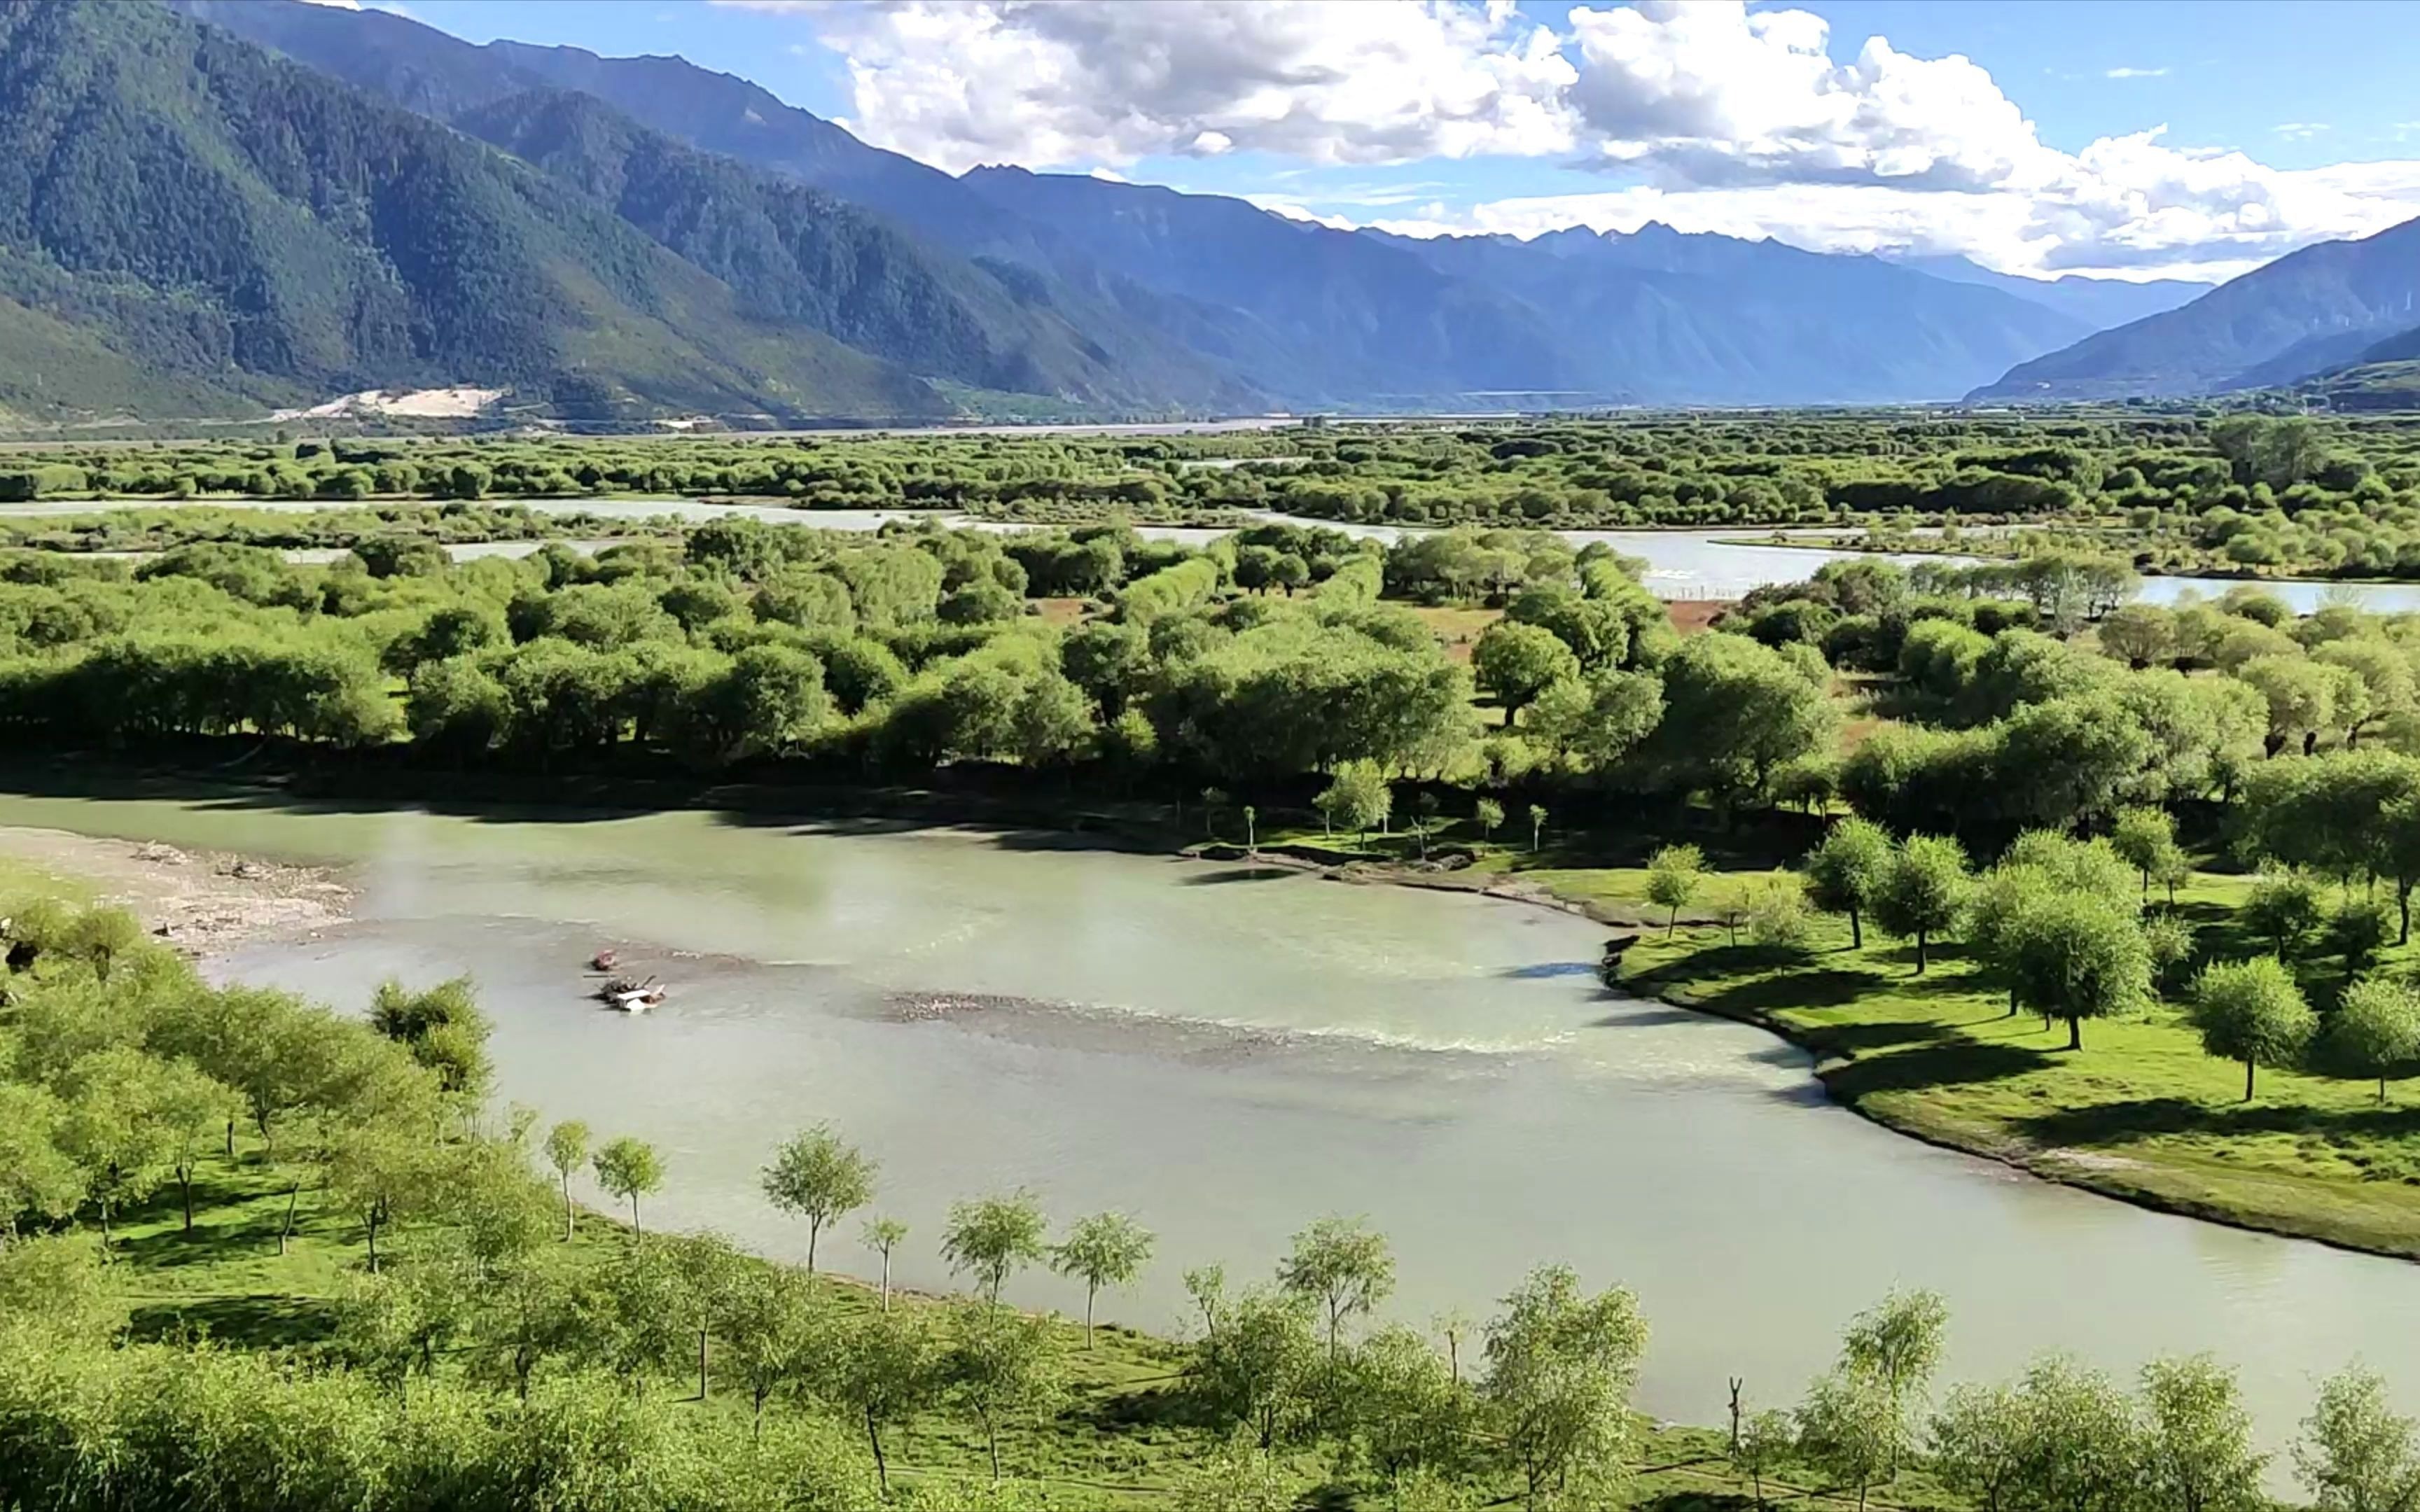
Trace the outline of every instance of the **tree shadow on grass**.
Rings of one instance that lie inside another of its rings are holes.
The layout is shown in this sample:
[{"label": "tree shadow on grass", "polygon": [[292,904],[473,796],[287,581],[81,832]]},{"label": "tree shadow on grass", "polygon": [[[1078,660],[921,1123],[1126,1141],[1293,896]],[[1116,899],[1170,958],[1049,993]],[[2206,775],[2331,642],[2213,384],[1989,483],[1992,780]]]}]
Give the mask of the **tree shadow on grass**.
[{"label": "tree shadow on grass", "polygon": [[1837,1100],[1850,1103],[1879,1092],[1916,1091],[1944,1087],[1979,1084],[2027,1074],[2053,1063],[2044,1053],[2021,1047],[1978,1041],[1940,1031],[1932,1026],[1869,1026],[1873,1028],[1933,1029],[1937,1039],[1882,1053],[1863,1055],[1830,1072],[1826,1079]]},{"label": "tree shadow on grass", "polygon": [[1694,1004],[1709,1011],[1731,1014],[1761,1013],[1782,1009],[1819,1009],[1841,1007],[1873,991],[1875,980],[1867,972],[1823,968],[1749,979],[1694,995]]},{"label": "tree shadow on grass", "polygon": [[2420,1137],[2420,1106],[2387,1105],[2383,1107],[2327,1109],[2261,1103],[2217,1104],[2179,1098],[2151,1098],[2049,1111],[2018,1120],[2016,1126],[2033,1140],[2048,1145],[2086,1146],[2123,1144],[2161,1135],[2192,1134],[2226,1137],[2280,1134],[2372,1141],[2405,1140]]},{"label": "tree shadow on grass", "polygon": [[1181,1385],[1108,1393],[1069,1412],[1065,1416],[1103,1434],[1124,1434],[1163,1429],[1214,1430],[1225,1427],[1228,1424],[1199,1394],[1183,1389]]},{"label": "tree shadow on grass", "polygon": [[203,1337],[249,1349],[303,1345],[322,1341],[334,1335],[335,1319],[328,1304],[316,1299],[273,1295],[207,1298],[140,1305],[130,1316],[130,1335],[137,1341]]}]

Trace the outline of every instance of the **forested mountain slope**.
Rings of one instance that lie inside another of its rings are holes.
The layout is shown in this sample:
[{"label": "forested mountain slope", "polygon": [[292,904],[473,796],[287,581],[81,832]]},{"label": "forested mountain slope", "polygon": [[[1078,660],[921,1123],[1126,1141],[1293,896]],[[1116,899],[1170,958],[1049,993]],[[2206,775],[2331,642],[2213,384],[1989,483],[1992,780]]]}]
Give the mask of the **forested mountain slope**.
[{"label": "forested mountain slope", "polygon": [[519,401],[593,420],[666,409],[783,417],[940,414],[947,406],[926,383],[813,332],[751,318],[724,285],[656,245],[601,206],[507,157],[230,37],[153,7],[63,0],[0,10],[0,297],[67,327],[102,353],[75,371],[8,377],[0,405],[42,417],[120,410],[132,400],[120,368],[198,400],[322,396],[355,389],[469,383],[512,389]]},{"label": "forested mountain slope", "polygon": [[[972,385],[1128,409],[1254,409],[1269,401],[1219,363],[1040,270],[1048,258],[970,260],[966,251],[991,242],[979,224],[994,216],[964,192],[945,195],[940,217],[898,216],[877,196],[864,207],[825,191],[781,157],[730,154],[716,135],[719,117],[688,104],[680,84],[693,76],[760,98],[772,118],[795,116],[814,129],[788,137],[838,138],[861,155],[905,164],[907,177],[957,187],[945,174],[858,144],[838,128],[782,105],[753,86],[670,58],[602,59],[576,50],[471,44],[401,16],[276,0],[173,0],[174,8],[503,147],[594,194],[647,235],[729,283],[752,305],[923,374]],[[1032,250],[1013,233],[991,250]]]},{"label": "forested mountain slope", "polygon": [[2342,365],[2374,344],[2420,321],[2420,218],[2361,239],[2319,243],[2256,270],[2178,309],[2093,335],[2065,349],[2018,366],[1974,395],[1979,399],[2055,400],[2199,393],[2288,383]]}]

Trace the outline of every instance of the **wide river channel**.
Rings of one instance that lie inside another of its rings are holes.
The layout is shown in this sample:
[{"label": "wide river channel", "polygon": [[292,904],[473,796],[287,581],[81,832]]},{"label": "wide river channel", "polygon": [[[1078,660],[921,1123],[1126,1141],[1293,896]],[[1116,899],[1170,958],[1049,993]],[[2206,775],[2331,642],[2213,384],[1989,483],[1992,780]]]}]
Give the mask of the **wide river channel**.
[{"label": "wide river channel", "polygon": [[[1532,1263],[1553,1259],[1637,1290],[1654,1327],[1643,1404],[1673,1419],[1718,1422],[1733,1374],[1759,1404],[1787,1403],[1827,1360],[1843,1319],[1897,1285],[1938,1288],[1953,1305],[1952,1377],[2009,1373],[2040,1350],[2063,1350],[2129,1376],[2149,1355],[2207,1350],[2238,1365],[2269,1442],[2289,1436],[2317,1379],[2358,1356],[2393,1374],[2407,1408],[2420,1404],[2420,1267],[2139,1211],[1900,1137],[1827,1103],[1800,1053],[1755,1029],[1608,995],[1591,973],[1604,932],[1567,915],[1508,902],[1078,848],[1050,836],[778,824],[698,812],[585,817],[299,807],[235,794],[125,799],[0,795],[0,821],[341,866],[360,889],[355,922],[305,940],[252,946],[207,964],[217,977],[285,986],[359,1011],[378,980],[472,975],[493,1019],[502,1096],[660,1144],[670,1182],[645,1211],[650,1227],[712,1226],[773,1254],[803,1255],[806,1235],[757,1195],[757,1170],[778,1138],[828,1119],[882,1160],[880,1208],[912,1226],[897,1272],[909,1285],[948,1286],[934,1241],[952,1199],[1026,1184],[1059,1219],[1114,1207],[1159,1233],[1159,1256],[1140,1286],[1105,1300],[1104,1316],[1157,1330],[1183,1328],[1182,1270],[1218,1259],[1241,1281],[1265,1275],[1293,1231],[1324,1213],[1367,1214],[1396,1244],[1402,1285],[1388,1313],[1417,1322],[1450,1308],[1481,1317]],[[602,945],[675,987],[667,1009],[628,1018],[586,1000],[585,961]],[[1080,1307],[1076,1288],[1031,1273],[1010,1288],[1026,1304]],[[865,1273],[852,1221],[824,1258]]]},{"label": "wide river channel", "polygon": [[[1828,561],[1856,558],[1866,554],[1826,547],[1774,545],[1771,531],[1739,527],[1721,531],[1565,530],[1553,532],[1577,546],[1598,541],[1645,563],[1644,583],[1662,598],[1685,600],[1733,600],[1761,586],[1804,580]],[[941,523],[1001,532],[1037,528],[879,509],[796,509],[775,504],[667,498],[663,499],[544,499],[519,501],[536,513],[643,522],[738,517],[830,530],[871,532],[892,520],[934,519]],[[2335,583],[2315,580],[2266,579],[2255,583],[2304,614],[2342,597],[2376,612],[2420,611],[2420,582]],[[2144,602],[2170,605],[2187,597],[2216,599],[2243,579],[2155,576],[2143,579],[2137,596]],[[77,517],[125,507],[163,508],[161,501],[46,501],[0,503],[0,518]],[[515,541],[457,545],[448,549],[458,559],[531,554],[541,542]],[[1295,518],[1295,522],[1388,541],[1414,532],[1404,527]],[[1142,536],[1202,545],[1227,532],[1198,527],[1148,525],[1138,528]],[[327,507],[314,501],[245,501],[241,508],[303,513]],[[342,554],[333,549],[287,551],[289,561],[324,562]],[[1977,559],[1895,555],[1887,559],[1907,566],[1927,560],[1969,563]],[[606,538],[567,542],[591,552],[613,544]],[[1781,534],[1830,536],[1839,530],[1788,530]]]}]

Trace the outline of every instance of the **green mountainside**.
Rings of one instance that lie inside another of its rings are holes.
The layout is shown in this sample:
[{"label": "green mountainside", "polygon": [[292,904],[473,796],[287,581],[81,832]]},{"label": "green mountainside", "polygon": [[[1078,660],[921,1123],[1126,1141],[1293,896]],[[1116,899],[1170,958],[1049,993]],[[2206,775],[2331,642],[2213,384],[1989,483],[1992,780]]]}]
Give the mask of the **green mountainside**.
[{"label": "green mountainside", "polygon": [[1091,403],[1135,406],[1249,402],[1250,391],[1189,358],[1139,367],[1123,363],[1054,307],[1048,291],[920,245],[878,218],[808,186],[752,171],[733,160],[701,153],[643,127],[586,94],[535,89],[458,116],[452,123],[593,195],[670,250],[727,282],[756,315],[805,324],[922,374],[985,389],[1057,395]]},{"label": "green mountainside", "polygon": [[2367,348],[2420,321],[2420,220],[2412,220],[2362,239],[2322,242],[2298,251],[2231,281],[2181,307],[2097,333],[2065,348],[2019,365],[1971,396],[1978,400],[2064,401],[2204,393],[2290,384],[2353,361]]},{"label": "green mountainside", "polygon": [[928,383],[808,329],[758,317],[720,281],[673,255],[587,197],[481,145],[156,7],[64,0],[0,8],[0,327],[43,354],[0,367],[0,409],[46,421],[138,411],[316,398],[364,389],[473,384],[511,389],[519,402],[593,421],[675,409],[783,418],[939,415],[949,406]]},{"label": "green mountainside", "polygon": [[[675,253],[726,280],[757,313],[801,323],[948,385],[1034,394],[1122,411],[1265,409],[1268,397],[1234,377],[1227,364],[1032,263],[970,257],[954,236],[766,164],[748,162],[646,120],[601,85],[624,75],[565,71],[551,65],[590,54],[472,44],[399,15],[264,0],[172,0],[172,8],[245,38],[379,97],[498,146],[588,193]],[[677,59],[636,59],[650,79],[675,87],[642,90],[643,101],[660,106],[696,69]],[[804,116],[828,135],[872,154],[836,127]],[[915,163],[914,171],[954,188],[948,176]],[[961,230],[974,218],[954,210],[946,220]]]}]

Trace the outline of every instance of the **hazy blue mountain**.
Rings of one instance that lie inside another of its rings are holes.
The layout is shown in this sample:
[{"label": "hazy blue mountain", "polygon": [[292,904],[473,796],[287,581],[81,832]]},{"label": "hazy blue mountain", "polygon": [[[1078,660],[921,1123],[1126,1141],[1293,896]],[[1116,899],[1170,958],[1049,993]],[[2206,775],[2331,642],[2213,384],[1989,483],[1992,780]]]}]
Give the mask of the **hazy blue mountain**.
[{"label": "hazy blue mountain", "polygon": [[1585,385],[1652,393],[1676,402],[1728,404],[1870,403],[1920,400],[1957,391],[1969,374],[2005,371],[2005,363],[2056,347],[2089,331],[2079,320],[1993,290],[1945,282],[1869,257],[1818,255],[1774,241],[1681,233],[1652,222],[1632,236],[1571,229],[1523,240],[1503,237],[1390,239],[1394,244],[1465,280],[1516,297],[1563,330]]},{"label": "hazy blue mountain", "polygon": [[2215,285],[2195,281],[2164,279],[2136,282],[2075,274],[2046,280],[2000,273],[1956,255],[1893,257],[1895,263],[1946,281],[1992,287],[2071,316],[2095,330],[2107,329],[2181,306],[2210,291]]},{"label": "hazy blue mountain", "polygon": [[2183,307],[2095,334],[2065,349],[2018,366],[1974,395],[1978,399],[2055,400],[2190,394],[2290,383],[2352,361],[2373,345],[2420,322],[2420,218],[2366,239],[2319,243],[2233,280]]},{"label": "hazy blue mountain", "polygon": [[[458,384],[510,388],[522,405],[600,421],[674,409],[801,420],[826,416],[931,416],[950,408],[927,383],[810,329],[757,318],[724,284],[657,245],[602,205],[520,162],[230,36],[149,6],[63,0],[0,10],[0,319],[52,350],[71,340],[93,349],[72,367],[8,377],[12,410],[58,416],[200,400],[225,414],[233,402]],[[147,393],[131,392],[125,374],[147,375]]]}]

